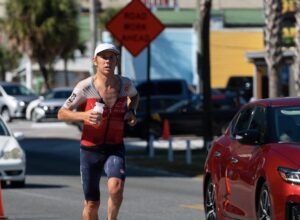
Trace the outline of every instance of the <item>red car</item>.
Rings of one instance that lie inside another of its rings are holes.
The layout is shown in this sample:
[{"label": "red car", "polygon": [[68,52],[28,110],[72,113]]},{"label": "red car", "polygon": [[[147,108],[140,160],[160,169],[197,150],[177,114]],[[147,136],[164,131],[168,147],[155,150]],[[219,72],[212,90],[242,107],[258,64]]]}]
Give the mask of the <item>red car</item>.
[{"label": "red car", "polygon": [[205,169],[203,185],[204,205],[207,220],[216,219],[244,219],[251,220],[256,219],[289,220],[300,219],[300,98],[279,98],[277,99],[264,99],[251,102],[243,106],[235,116],[224,134],[213,142],[209,151],[205,165]]}]

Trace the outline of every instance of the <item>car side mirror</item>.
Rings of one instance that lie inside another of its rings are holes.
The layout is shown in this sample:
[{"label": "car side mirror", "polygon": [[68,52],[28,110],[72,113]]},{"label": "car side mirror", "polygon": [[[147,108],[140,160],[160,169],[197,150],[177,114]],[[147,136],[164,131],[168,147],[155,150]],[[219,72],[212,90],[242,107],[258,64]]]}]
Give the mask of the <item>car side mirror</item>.
[{"label": "car side mirror", "polygon": [[251,130],[243,130],[238,132],[235,137],[237,141],[238,141],[243,144],[254,145],[261,144],[261,134],[258,130],[254,129],[249,129]]},{"label": "car side mirror", "polygon": [[14,132],[13,134],[15,138],[19,141],[24,139],[24,135],[23,132]]}]

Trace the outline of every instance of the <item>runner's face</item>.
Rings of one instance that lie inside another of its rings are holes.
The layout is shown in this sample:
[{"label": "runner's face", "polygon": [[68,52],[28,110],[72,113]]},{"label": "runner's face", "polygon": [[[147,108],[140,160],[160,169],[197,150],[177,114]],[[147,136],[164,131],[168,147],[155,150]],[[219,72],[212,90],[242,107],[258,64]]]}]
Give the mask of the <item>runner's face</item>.
[{"label": "runner's face", "polygon": [[97,54],[97,55],[94,59],[94,63],[96,66],[97,72],[100,72],[104,74],[114,74],[114,70],[117,64],[117,56],[114,52],[108,51],[104,51],[102,52]]}]

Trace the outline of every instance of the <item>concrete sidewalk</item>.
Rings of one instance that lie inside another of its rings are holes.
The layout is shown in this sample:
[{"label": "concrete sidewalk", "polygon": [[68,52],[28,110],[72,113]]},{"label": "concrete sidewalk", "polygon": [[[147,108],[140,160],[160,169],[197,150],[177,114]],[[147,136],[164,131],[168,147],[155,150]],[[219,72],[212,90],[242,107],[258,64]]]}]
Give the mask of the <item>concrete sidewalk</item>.
[{"label": "concrete sidewalk", "polygon": [[[172,142],[172,146],[173,150],[185,150],[187,147],[187,141],[190,141],[190,148],[193,149],[199,149],[203,148],[203,143],[204,145],[203,138],[201,137],[196,137],[192,136],[192,137],[185,136],[183,137],[172,137],[170,141]],[[125,145],[127,150],[141,150],[145,149],[147,145],[147,141],[136,138],[125,138]],[[159,149],[168,149],[169,147],[169,140],[157,139],[159,140],[154,140],[153,143],[154,148]]]}]

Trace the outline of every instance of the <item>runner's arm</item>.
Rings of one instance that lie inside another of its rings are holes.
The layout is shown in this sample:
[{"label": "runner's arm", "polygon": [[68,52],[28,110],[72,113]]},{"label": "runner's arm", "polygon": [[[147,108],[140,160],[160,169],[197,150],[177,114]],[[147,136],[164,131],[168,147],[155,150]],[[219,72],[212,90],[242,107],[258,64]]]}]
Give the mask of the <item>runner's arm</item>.
[{"label": "runner's arm", "polygon": [[128,109],[131,109],[136,110],[138,106],[139,100],[139,96],[138,92],[135,96],[129,97],[128,98]]}]

